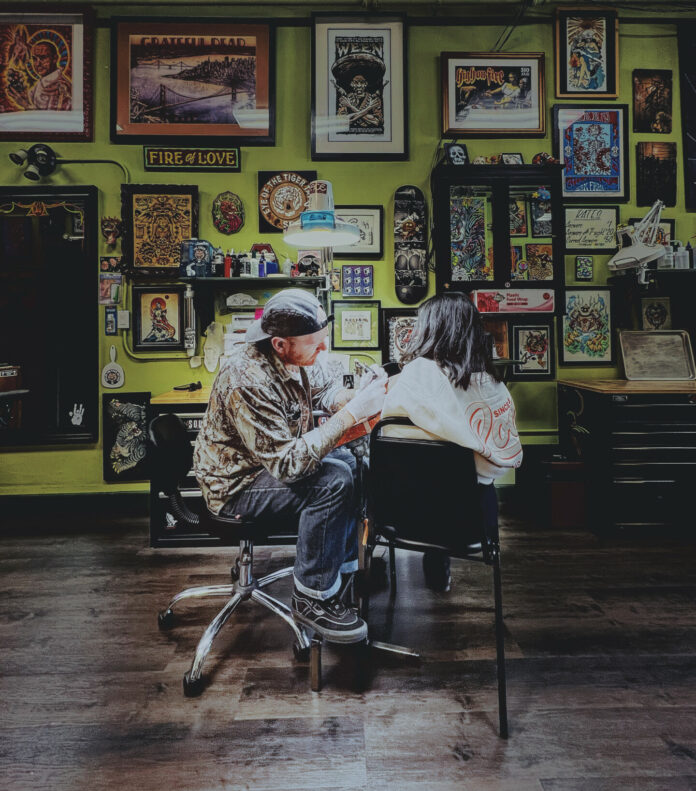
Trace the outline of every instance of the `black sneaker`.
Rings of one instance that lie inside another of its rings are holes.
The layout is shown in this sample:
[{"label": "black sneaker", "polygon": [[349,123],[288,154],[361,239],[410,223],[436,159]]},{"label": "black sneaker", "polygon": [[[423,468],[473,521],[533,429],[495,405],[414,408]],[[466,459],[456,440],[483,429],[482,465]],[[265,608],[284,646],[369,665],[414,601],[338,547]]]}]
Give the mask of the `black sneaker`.
[{"label": "black sneaker", "polygon": [[434,591],[443,592],[449,592],[451,587],[450,558],[444,551],[438,550],[426,550],[423,555],[423,568],[427,587]]},{"label": "black sneaker", "polygon": [[338,595],[323,601],[310,597],[294,588],[292,598],[292,608],[294,620],[311,628],[329,642],[342,643],[353,643],[367,639],[367,624],[342,602]]}]

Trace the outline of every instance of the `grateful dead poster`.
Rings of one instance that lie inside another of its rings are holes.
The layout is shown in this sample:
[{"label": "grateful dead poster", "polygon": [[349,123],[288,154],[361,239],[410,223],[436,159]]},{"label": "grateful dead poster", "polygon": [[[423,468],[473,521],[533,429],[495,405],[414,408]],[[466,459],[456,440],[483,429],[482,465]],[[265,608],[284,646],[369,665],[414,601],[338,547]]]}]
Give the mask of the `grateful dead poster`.
[{"label": "grateful dead poster", "polygon": [[313,74],[312,159],[404,159],[406,155],[405,72],[404,23],[400,16],[392,16],[379,19],[323,18],[317,15],[313,31],[314,69]]},{"label": "grateful dead poster", "polygon": [[102,395],[103,477],[105,481],[134,481],[149,478],[146,464],[147,414],[150,398],[150,392],[136,392],[132,393],[120,393],[116,396],[109,394]]},{"label": "grateful dead poster", "polygon": [[489,255],[486,242],[487,212],[490,203],[483,197],[471,197],[461,194],[461,188],[452,187],[450,193],[450,256],[452,276],[452,281],[491,281],[495,278]]},{"label": "grateful dead poster", "polygon": [[553,378],[555,371],[555,365],[553,343],[553,324],[549,322],[529,324],[517,321],[511,321],[511,330],[513,345],[513,361],[511,379],[526,380]]},{"label": "grateful dead poster", "polygon": [[608,288],[576,287],[565,290],[565,308],[561,323],[560,363],[564,365],[610,365],[614,362],[612,337],[613,333],[611,303],[611,292]]},{"label": "grateful dead poster", "polygon": [[0,139],[25,140],[92,140],[91,63],[91,12],[87,9],[56,13],[46,9],[45,14],[34,11],[0,13]]},{"label": "grateful dead poster", "polygon": [[670,134],[672,130],[672,70],[649,70],[635,69],[633,73],[633,131],[640,133],[655,133]]},{"label": "grateful dead poster", "polygon": [[623,202],[628,201],[629,189],[627,151],[627,105],[606,105],[591,107],[576,105],[554,105],[554,141],[557,157],[564,166],[562,177],[562,195],[567,199],[613,200]]}]

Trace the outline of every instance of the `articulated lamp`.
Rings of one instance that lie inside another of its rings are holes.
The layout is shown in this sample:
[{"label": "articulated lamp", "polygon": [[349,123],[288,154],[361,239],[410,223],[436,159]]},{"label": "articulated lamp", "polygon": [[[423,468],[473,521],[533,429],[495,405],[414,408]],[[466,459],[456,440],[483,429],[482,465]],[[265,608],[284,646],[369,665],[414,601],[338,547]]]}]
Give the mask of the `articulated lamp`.
[{"label": "articulated lamp", "polygon": [[321,275],[328,275],[332,266],[334,247],[356,244],[360,238],[360,232],[357,226],[345,222],[335,215],[332,186],[329,181],[317,180],[310,183],[308,189],[309,195],[308,208],[300,215],[299,219],[289,224],[284,232],[284,242],[299,248],[314,249],[319,248],[321,252]]},{"label": "articulated lamp", "polygon": [[636,269],[639,283],[643,286],[646,282],[647,264],[658,260],[665,255],[666,250],[665,246],[655,242],[659,225],[661,212],[665,204],[660,200],[656,200],[651,208],[641,220],[631,225],[621,226],[617,231],[617,238],[621,248],[611,258],[608,262],[609,271],[622,271],[628,269]]},{"label": "articulated lamp", "polygon": [[130,181],[128,172],[122,164],[114,160],[102,159],[62,159],[50,146],[43,144],[36,144],[27,149],[17,149],[8,155],[10,160],[19,167],[27,166],[23,174],[28,180],[37,181],[54,173],[58,165],[78,163],[106,163],[113,164],[120,168],[124,174],[126,183]]}]

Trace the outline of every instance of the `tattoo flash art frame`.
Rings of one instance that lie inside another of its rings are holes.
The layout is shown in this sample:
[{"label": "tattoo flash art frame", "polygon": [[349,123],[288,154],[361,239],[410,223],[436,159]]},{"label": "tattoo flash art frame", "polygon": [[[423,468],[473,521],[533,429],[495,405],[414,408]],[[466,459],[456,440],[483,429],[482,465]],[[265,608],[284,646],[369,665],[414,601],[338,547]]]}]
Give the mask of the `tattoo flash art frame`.
[{"label": "tattoo flash art frame", "polygon": [[618,16],[615,10],[599,8],[566,7],[557,9],[555,31],[556,77],[556,98],[614,98],[618,96],[619,67],[618,46]]},{"label": "tattoo flash art frame", "polygon": [[182,240],[198,237],[198,188],[194,186],[152,185],[127,185],[121,186],[123,230],[122,252],[129,274],[177,276],[179,272]]},{"label": "tattoo flash art frame", "polygon": [[559,319],[560,326],[559,339],[559,366],[609,366],[615,364],[615,350],[613,325],[612,292],[609,287],[575,286],[564,289],[563,295],[563,314]]},{"label": "tattoo flash art frame", "polygon": [[93,140],[93,110],[92,91],[94,14],[90,7],[66,5],[55,10],[51,7],[17,3],[4,6],[0,12],[0,140],[62,141],[85,142]]},{"label": "tattoo flash art frame", "polygon": [[312,32],[312,75],[311,98],[312,127],[311,158],[316,161],[395,161],[408,159],[408,132],[405,16],[401,14],[370,15],[345,13],[335,14],[314,13]]},{"label": "tattoo flash art frame", "polygon": [[390,362],[400,362],[408,346],[417,317],[417,309],[383,309],[381,312],[382,326],[381,347],[383,363]]},{"label": "tattoo flash art frame", "polygon": [[553,379],[555,375],[554,327],[552,318],[535,317],[521,319],[517,318],[509,320],[509,335],[512,345],[512,356],[513,362],[510,367],[509,374],[509,380],[530,381]]},{"label": "tattoo flash art frame", "polygon": [[103,393],[102,398],[103,475],[103,479],[108,482],[132,481],[145,480],[150,476],[147,466],[147,414],[151,396],[150,392],[134,392],[132,393]]},{"label": "tattoo flash art frame", "polygon": [[132,291],[133,325],[133,349],[140,352],[153,351],[182,351],[184,347],[184,286],[179,284],[162,286],[133,286]]},{"label": "tattoo flash art frame", "polygon": [[470,53],[442,52],[440,56],[441,67],[442,137],[544,137],[545,131],[544,53]]},{"label": "tattoo flash art frame", "polygon": [[374,300],[352,301],[334,300],[332,304],[332,311],[334,318],[332,325],[332,350],[339,351],[350,350],[355,351],[380,348],[380,301]]},{"label": "tattoo flash art frame", "polygon": [[273,145],[275,141],[274,78],[274,27],[252,20],[231,23],[228,19],[207,19],[200,23],[188,19],[146,17],[137,19],[117,18],[112,21],[111,54],[112,87],[111,96],[111,140],[117,143],[162,143],[183,138],[187,145],[211,145],[215,140],[226,145]]},{"label": "tattoo flash art frame", "polygon": [[384,210],[382,206],[374,205],[367,206],[349,205],[335,206],[336,216],[344,221],[357,227],[360,232],[360,241],[353,245],[333,248],[333,258],[370,259],[381,259],[383,254],[383,224]]},{"label": "tattoo flash art frame", "polygon": [[562,196],[565,201],[580,200],[598,202],[627,202],[630,194],[628,155],[628,132],[627,128],[628,106],[618,104],[589,106],[578,104],[555,104],[553,110],[554,127],[553,134],[555,155],[564,166],[562,177]]}]

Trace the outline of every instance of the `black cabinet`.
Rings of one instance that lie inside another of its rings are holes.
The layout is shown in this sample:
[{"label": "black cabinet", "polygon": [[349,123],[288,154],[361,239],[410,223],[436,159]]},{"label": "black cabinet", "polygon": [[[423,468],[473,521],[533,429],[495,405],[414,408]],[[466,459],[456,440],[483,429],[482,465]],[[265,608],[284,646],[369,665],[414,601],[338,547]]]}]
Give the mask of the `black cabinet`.
[{"label": "black cabinet", "polygon": [[562,449],[569,458],[581,458],[584,462],[587,481],[588,511],[592,524],[630,528],[649,525],[686,525],[685,519],[693,523],[693,489],[696,478],[696,382],[664,383],[653,382],[601,381],[589,382],[559,382],[559,441]]}]

